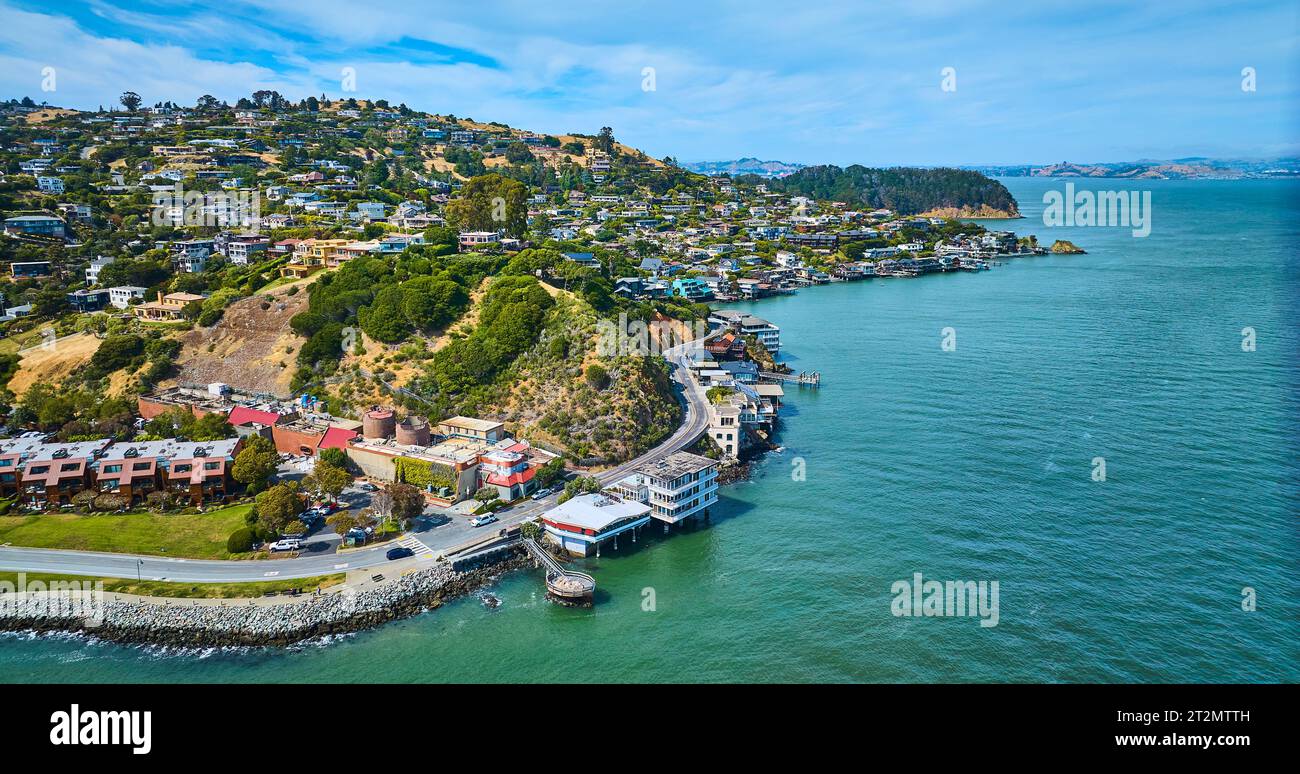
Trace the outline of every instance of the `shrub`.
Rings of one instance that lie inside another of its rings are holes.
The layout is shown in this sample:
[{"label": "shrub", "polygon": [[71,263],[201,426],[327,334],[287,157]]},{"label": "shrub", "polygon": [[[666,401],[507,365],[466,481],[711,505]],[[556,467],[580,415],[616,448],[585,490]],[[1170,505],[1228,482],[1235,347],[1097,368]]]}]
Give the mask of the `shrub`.
[{"label": "shrub", "polygon": [[254,542],[254,534],[253,530],[247,527],[240,527],[233,531],[229,537],[227,543],[227,551],[232,554],[246,553],[252,550]]},{"label": "shrub", "polygon": [[97,510],[104,511],[115,511],[126,508],[130,502],[123,496],[109,493],[100,495],[94,499],[94,506]]},{"label": "shrub", "polygon": [[585,374],[585,379],[589,385],[598,390],[604,389],[608,384],[609,378],[608,373],[605,368],[598,364],[594,363],[586,367]]}]

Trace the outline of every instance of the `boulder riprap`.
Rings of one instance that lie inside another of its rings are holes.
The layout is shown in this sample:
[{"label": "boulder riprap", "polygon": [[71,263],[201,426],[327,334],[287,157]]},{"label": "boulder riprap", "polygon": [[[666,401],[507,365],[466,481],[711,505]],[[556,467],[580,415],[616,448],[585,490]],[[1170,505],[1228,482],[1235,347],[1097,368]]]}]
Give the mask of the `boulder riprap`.
[{"label": "boulder riprap", "polygon": [[439,563],[362,590],[344,587],[273,604],[230,600],[223,603],[197,603],[193,600],[150,600],[115,596],[96,601],[95,615],[88,620],[85,605],[75,606],[65,596],[42,594],[6,594],[0,597],[0,630],[48,632],[71,631],[114,642],[177,647],[281,646],[316,638],[359,631],[432,609],[489,583],[505,571],[529,565],[528,558],[513,546],[471,563]]}]

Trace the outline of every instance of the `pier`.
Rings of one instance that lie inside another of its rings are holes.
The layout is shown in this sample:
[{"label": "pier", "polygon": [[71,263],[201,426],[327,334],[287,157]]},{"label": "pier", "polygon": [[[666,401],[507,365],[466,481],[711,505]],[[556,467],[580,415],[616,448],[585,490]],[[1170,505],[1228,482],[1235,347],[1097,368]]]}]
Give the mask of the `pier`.
[{"label": "pier", "polygon": [[531,538],[522,538],[522,543],[529,554],[545,571],[548,596],[557,602],[564,605],[590,607],[594,602],[595,579],[590,575],[566,569],[544,548]]},{"label": "pier", "polygon": [[819,387],[821,382],[821,377],[819,372],[801,372],[797,374],[760,371],[759,374],[760,379],[776,382],[793,383],[803,386]]}]

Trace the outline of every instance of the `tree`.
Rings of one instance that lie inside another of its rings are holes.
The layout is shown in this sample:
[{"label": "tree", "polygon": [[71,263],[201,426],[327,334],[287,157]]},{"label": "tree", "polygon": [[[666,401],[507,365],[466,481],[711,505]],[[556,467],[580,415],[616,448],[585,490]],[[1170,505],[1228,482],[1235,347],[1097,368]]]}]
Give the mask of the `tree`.
[{"label": "tree", "polygon": [[231,471],[232,477],[247,487],[250,492],[255,493],[261,490],[278,468],[278,455],[274,444],[260,435],[250,435],[245,442],[244,448],[236,455]]},{"label": "tree", "polygon": [[512,164],[525,164],[534,160],[534,156],[526,144],[519,142],[514,142],[507,146],[504,154],[507,161]]},{"label": "tree", "polygon": [[421,515],[425,504],[423,495],[419,489],[411,484],[401,483],[393,483],[386,488],[393,500],[392,515],[400,521],[406,522]]},{"label": "tree", "polygon": [[142,102],[141,96],[133,91],[126,91],[121,95],[120,100],[121,104],[126,108],[128,112],[133,112],[137,110]]},{"label": "tree", "polygon": [[255,505],[258,521],[269,530],[279,533],[303,510],[303,504],[296,483],[286,482],[275,485],[256,496]]},{"label": "tree", "polygon": [[557,500],[558,503],[566,502],[573,497],[583,494],[590,493],[595,493],[601,491],[601,484],[599,480],[593,477],[582,476],[570,481],[566,484],[563,492]]},{"label": "tree", "polygon": [[608,154],[613,152],[615,141],[612,128],[607,126],[601,128],[594,144],[596,149],[604,153]]},{"label": "tree", "polygon": [[303,481],[304,489],[320,497],[334,501],[352,481],[352,477],[347,471],[324,462],[318,459],[312,473],[305,477]]},{"label": "tree", "polygon": [[538,471],[536,475],[537,480],[540,487],[549,487],[551,483],[563,474],[565,469],[563,457],[555,457],[542,466]]},{"label": "tree", "polygon": [[344,470],[348,470],[348,459],[345,452],[342,449],[332,448],[321,449],[318,453],[318,459],[319,461]]},{"label": "tree", "polygon": [[360,512],[342,511],[334,514],[327,518],[326,522],[336,534],[345,535],[351,530],[369,526],[373,521],[373,515],[366,510]]},{"label": "tree", "polygon": [[462,188],[460,196],[446,204],[445,213],[448,224],[461,231],[495,231],[503,229],[510,235],[518,237],[525,233],[527,226],[527,185],[494,173],[471,178]]},{"label": "tree", "polygon": [[231,554],[235,554],[246,553],[252,550],[254,541],[254,534],[252,529],[246,526],[235,529],[228,538],[227,545],[227,551]]}]

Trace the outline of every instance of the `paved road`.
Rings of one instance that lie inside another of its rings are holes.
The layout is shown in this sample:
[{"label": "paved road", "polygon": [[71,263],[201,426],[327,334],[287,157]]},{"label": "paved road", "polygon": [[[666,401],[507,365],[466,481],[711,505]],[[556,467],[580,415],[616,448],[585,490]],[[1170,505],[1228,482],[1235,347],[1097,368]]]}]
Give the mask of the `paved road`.
[{"label": "paved road", "polygon": [[[307,539],[310,550],[297,557],[271,560],[225,561],[172,559],[163,557],[8,547],[0,547],[0,570],[131,578],[183,582],[244,582],[308,577],[385,565],[389,544],[337,553],[337,542],[318,534]],[[556,494],[537,502],[527,501],[499,514],[499,523],[473,529],[464,516],[424,518],[403,544],[426,556],[434,556],[479,537],[487,538],[501,528],[514,526],[555,506]],[[596,475],[603,484],[610,484],[626,476],[637,466],[690,446],[708,427],[706,392],[695,383],[688,370],[686,344],[664,353],[673,368],[673,379],[681,386],[685,404],[685,421],[666,441],[640,457]]]}]

